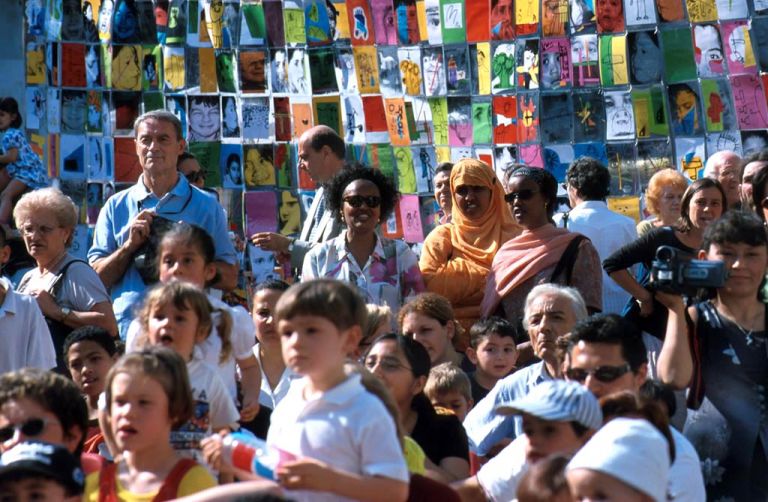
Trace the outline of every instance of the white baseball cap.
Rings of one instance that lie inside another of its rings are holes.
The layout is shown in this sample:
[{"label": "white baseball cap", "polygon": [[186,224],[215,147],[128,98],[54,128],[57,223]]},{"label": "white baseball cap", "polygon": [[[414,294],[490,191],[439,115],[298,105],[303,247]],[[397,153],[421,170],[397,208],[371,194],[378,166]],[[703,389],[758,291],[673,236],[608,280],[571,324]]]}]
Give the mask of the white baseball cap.
[{"label": "white baseball cap", "polygon": [[667,498],[668,475],[670,467],[669,446],[667,439],[649,422],[643,419],[615,418],[605,425],[577,452],[567,467],[567,471],[578,469],[588,469],[604,473],[613,477],[637,490],[650,496],[657,502],[665,502]]}]

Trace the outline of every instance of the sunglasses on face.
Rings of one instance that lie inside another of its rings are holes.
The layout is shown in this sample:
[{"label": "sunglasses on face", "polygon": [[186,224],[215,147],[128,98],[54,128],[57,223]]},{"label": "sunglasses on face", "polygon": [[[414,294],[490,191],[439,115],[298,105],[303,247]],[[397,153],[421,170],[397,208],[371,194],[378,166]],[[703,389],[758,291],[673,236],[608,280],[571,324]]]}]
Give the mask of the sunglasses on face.
[{"label": "sunglasses on face", "polygon": [[187,179],[190,183],[193,183],[199,180],[204,180],[205,176],[205,173],[201,170],[197,170],[199,171],[194,171],[189,173],[185,175]]},{"label": "sunglasses on face", "polygon": [[629,364],[625,363],[624,365],[618,366],[601,366],[592,370],[588,370],[579,368],[570,368],[566,370],[565,374],[569,380],[583,383],[589,375],[591,375],[600,382],[607,383],[613,382],[630,371],[631,369]]},{"label": "sunglasses on face", "polygon": [[0,429],[0,442],[5,442],[13,438],[16,431],[19,431],[26,436],[31,437],[35,437],[42,433],[47,423],[47,420],[42,418],[31,418],[19,424],[10,425]]},{"label": "sunglasses on face", "polygon": [[517,200],[529,200],[535,195],[540,192],[530,189],[524,189],[516,192],[512,192],[505,194],[504,198],[506,202],[511,203]]},{"label": "sunglasses on face", "polygon": [[354,196],[343,197],[343,201],[349,205],[354,208],[359,208],[364,204],[370,208],[378,208],[381,203],[381,198],[377,196],[366,196],[356,195]]},{"label": "sunglasses on face", "polygon": [[394,373],[401,369],[405,369],[412,372],[411,368],[401,363],[397,359],[391,358],[382,358],[380,359],[370,358],[364,361],[364,365],[369,371],[373,372],[376,367],[380,367],[385,373]]}]

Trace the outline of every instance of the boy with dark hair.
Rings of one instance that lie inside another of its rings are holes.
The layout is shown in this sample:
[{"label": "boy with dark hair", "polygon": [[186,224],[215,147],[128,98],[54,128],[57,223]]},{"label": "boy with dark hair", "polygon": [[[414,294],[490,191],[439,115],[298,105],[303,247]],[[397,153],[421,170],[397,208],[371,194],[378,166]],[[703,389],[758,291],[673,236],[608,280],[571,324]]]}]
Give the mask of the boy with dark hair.
[{"label": "boy with dark hair", "polygon": [[485,397],[494,386],[498,380],[505,377],[514,370],[518,355],[516,342],[518,334],[513,324],[502,318],[494,316],[476,322],[470,329],[470,346],[466,351],[467,358],[476,366],[475,372],[469,373],[473,401],[478,402]]},{"label": "boy with dark hair", "polygon": [[2,454],[0,458],[0,501],[17,501],[36,500],[44,502],[78,502],[83,492],[84,476],[78,460],[64,447],[37,441],[28,441],[19,444]]},{"label": "boy with dark hair", "polygon": [[99,445],[103,443],[103,437],[98,421],[99,410],[98,405],[99,396],[104,392],[107,374],[114,363],[120,355],[115,339],[103,328],[95,326],[83,326],[71,332],[64,341],[63,350],[64,360],[74,382],[80,390],[88,406],[89,426],[84,451],[90,453],[99,453]]},{"label": "boy with dark hair", "polygon": [[102,464],[99,456],[91,454],[81,454],[88,427],[88,414],[86,406],[76,385],[68,379],[52,372],[31,368],[25,368],[21,370],[0,375],[0,452],[5,452],[17,444],[29,438],[63,446],[76,456],[80,456],[86,473],[99,469]]}]

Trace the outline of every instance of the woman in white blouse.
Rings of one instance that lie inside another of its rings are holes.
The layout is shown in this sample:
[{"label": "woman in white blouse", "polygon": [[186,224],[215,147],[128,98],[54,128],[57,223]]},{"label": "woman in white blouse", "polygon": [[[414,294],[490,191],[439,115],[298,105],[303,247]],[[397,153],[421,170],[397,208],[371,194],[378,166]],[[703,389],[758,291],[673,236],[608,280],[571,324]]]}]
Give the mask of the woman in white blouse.
[{"label": "woman in white blouse", "polygon": [[331,278],[349,282],[355,286],[367,303],[386,305],[394,312],[398,311],[406,299],[426,290],[416,256],[404,241],[382,238],[377,232],[379,225],[385,222],[396,206],[398,195],[392,181],[379,170],[357,164],[343,169],[331,180],[326,188],[326,207],[346,223],[346,230],[337,237],[313,248],[305,257],[302,272],[302,279]]}]

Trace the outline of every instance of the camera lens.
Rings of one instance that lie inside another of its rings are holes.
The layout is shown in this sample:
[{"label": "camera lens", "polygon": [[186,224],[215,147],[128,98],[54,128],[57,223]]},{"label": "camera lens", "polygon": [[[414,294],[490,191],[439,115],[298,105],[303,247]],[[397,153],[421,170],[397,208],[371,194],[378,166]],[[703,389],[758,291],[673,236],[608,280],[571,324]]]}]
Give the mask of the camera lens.
[{"label": "camera lens", "polygon": [[656,254],[656,258],[661,261],[669,261],[675,258],[675,250],[668,246],[662,246],[658,248]]}]

